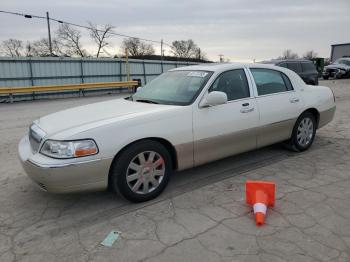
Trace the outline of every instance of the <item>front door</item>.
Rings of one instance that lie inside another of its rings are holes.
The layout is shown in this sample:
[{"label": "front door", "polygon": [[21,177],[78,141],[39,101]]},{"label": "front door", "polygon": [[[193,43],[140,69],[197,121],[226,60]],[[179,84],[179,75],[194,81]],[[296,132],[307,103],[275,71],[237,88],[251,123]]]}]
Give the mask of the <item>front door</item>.
[{"label": "front door", "polygon": [[194,107],[193,118],[194,146],[194,159],[195,165],[203,164],[211,161],[229,156],[238,153],[256,148],[256,129],[259,123],[259,114],[257,105],[251,89],[248,83],[245,70],[243,68],[224,72],[220,74],[207,92],[216,91],[226,92],[229,101],[225,104],[203,108]]}]

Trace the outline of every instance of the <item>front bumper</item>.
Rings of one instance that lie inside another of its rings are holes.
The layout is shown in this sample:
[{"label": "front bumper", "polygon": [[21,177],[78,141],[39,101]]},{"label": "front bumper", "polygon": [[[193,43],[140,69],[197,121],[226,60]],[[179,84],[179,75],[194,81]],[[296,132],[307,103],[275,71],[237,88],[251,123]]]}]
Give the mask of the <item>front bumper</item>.
[{"label": "front bumper", "polygon": [[347,72],[343,70],[337,69],[325,69],[327,70],[323,71],[322,76],[327,77],[340,78],[346,75]]},{"label": "front bumper", "polygon": [[97,154],[92,158],[85,159],[81,158],[73,159],[54,159],[44,156],[39,153],[33,153],[31,149],[28,136],[24,136],[21,140],[18,148],[20,161],[25,171],[32,180],[43,190],[54,193],[64,193],[86,191],[93,191],[106,189],[108,184],[108,177],[109,169],[113,159],[99,159]]}]

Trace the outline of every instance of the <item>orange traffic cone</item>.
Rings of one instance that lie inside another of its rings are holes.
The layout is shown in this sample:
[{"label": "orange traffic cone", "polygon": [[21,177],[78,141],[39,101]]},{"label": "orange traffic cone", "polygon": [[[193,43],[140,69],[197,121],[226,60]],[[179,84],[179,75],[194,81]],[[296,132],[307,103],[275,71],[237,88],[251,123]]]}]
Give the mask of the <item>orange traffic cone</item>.
[{"label": "orange traffic cone", "polygon": [[274,206],[275,198],[275,182],[257,181],[246,181],[246,203],[253,206],[256,221],[256,225],[259,226],[263,225],[264,223],[267,207],[271,207]]}]

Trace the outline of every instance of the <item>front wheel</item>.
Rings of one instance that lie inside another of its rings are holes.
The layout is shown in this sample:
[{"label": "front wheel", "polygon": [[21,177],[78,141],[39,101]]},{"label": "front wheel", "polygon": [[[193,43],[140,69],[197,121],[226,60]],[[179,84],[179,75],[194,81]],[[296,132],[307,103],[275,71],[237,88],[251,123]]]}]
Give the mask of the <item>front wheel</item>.
[{"label": "front wheel", "polygon": [[110,176],[110,185],[113,190],[119,193],[128,200],[134,202],[141,202],[150,200],[160,195],[165,188],[168,182],[172,172],[172,163],[170,154],[163,145],[154,141],[147,140],[143,141],[137,142],[124,150],[121,154],[115,161],[112,166]]},{"label": "front wheel", "polygon": [[298,118],[293,129],[292,135],[289,144],[294,151],[304,151],[311,147],[312,144],[314,140],[316,133],[316,122],[315,118],[313,114],[309,112],[305,112]]}]

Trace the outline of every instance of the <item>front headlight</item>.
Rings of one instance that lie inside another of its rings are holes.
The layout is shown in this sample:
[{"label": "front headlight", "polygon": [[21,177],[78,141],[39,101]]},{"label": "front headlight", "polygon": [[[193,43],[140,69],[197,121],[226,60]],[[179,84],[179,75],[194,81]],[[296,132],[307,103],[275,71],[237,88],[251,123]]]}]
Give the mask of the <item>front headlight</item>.
[{"label": "front headlight", "polygon": [[50,140],[46,140],[41,148],[40,153],[47,156],[54,158],[63,158],[61,159],[70,158],[81,157],[86,156],[93,155],[98,153],[98,149],[96,143],[91,139],[84,140],[62,141]]}]

